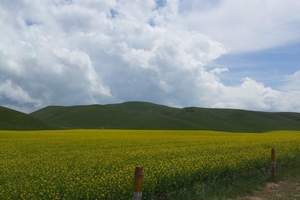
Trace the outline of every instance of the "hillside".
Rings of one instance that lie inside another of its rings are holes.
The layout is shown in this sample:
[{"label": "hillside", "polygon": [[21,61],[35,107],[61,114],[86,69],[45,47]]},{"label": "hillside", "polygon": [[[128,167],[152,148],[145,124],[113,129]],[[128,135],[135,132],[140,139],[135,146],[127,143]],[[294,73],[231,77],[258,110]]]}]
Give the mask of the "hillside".
[{"label": "hillside", "polygon": [[38,119],[51,126],[64,129],[73,129],[81,128],[96,129],[100,128],[113,129],[188,129],[213,130],[239,132],[258,132],[276,130],[300,130],[300,113],[275,113],[248,111],[229,109],[221,109],[199,108],[194,107],[186,108],[175,108],[144,102],[127,102],[119,104],[96,105],[64,107],[60,106],[50,106],[32,113],[31,116]]},{"label": "hillside", "polygon": [[3,107],[0,106],[0,129],[3,130],[31,130],[46,129],[49,127],[44,124],[44,123],[37,119],[29,115]]}]

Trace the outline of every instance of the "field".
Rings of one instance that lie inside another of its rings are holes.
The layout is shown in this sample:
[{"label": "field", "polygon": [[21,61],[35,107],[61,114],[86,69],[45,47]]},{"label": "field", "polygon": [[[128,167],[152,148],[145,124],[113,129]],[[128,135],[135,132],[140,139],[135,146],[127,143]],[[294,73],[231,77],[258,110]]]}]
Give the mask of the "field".
[{"label": "field", "polygon": [[130,199],[133,191],[133,174],[135,166],[143,166],[145,171],[144,188],[144,199],[183,199],[201,199],[218,198],[234,195],[240,192],[251,190],[255,185],[267,179],[270,160],[270,148],[275,147],[278,155],[279,171],[288,170],[300,165],[300,132],[282,131],[261,134],[216,132],[208,131],[168,131],[92,130],[71,130],[67,131],[37,131],[31,132],[19,131],[0,131],[0,199],[121,199]]}]

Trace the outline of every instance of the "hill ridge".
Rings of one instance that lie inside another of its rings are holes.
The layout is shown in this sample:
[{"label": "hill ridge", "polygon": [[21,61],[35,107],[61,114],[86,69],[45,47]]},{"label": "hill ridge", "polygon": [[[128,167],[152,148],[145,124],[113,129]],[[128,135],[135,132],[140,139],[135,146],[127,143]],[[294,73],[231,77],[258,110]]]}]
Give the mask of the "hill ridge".
[{"label": "hill ridge", "polygon": [[49,126],[47,125],[43,122],[33,117],[32,116],[19,111],[14,110],[6,107],[0,106],[0,130],[36,130],[49,129]]},{"label": "hill ridge", "polygon": [[140,129],[186,130],[210,130],[234,132],[261,132],[277,130],[300,130],[300,113],[292,112],[278,112],[252,111],[239,109],[217,108],[203,108],[194,106],[179,108],[162,105],[149,102],[130,101],[125,103],[107,104],[78,105],[70,106],[60,106],[58,105],[48,106],[28,114],[23,113],[15,110],[0,106],[0,130],[31,130],[54,129]]},{"label": "hill ridge", "polygon": [[29,115],[51,125],[52,126],[61,129],[77,129],[81,128],[96,129],[100,128],[119,129],[172,129],[176,130],[180,129],[185,130],[212,130],[236,132],[260,132],[276,130],[300,130],[300,113],[286,112],[278,112],[250,111],[238,109],[216,108],[210,108],[190,107],[178,108],[147,102],[132,101],[121,103],[100,105],[102,104],[66,106],[49,106],[34,112]]}]

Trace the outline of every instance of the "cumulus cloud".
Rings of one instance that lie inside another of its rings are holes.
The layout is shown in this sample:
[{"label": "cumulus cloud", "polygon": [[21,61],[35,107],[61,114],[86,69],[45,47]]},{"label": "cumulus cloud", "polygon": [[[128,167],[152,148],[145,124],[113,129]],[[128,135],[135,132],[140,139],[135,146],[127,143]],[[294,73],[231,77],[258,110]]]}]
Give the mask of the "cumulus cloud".
[{"label": "cumulus cloud", "polygon": [[31,98],[26,91],[25,91],[18,85],[17,85],[10,80],[7,80],[1,84],[0,87],[0,97],[4,100],[6,99],[15,103],[35,104],[39,104],[39,101]]},{"label": "cumulus cloud", "polygon": [[285,82],[283,86],[282,85],[282,90],[289,91],[300,92],[300,70],[294,73],[295,74],[290,75],[285,78]]},{"label": "cumulus cloud", "polygon": [[[245,78],[240,85],[226,86],[220,79],[223,73],[231,73],[225,68],[219,68],[209,65],[213,60],[228,52],[250,50],[269,47],[291,41],[297,38],[296,31],[288,27],[268,40],[264,34],[281,24],[298,23],[298,13],[294,12],[299,3],[289,0],[285,3],[291,7],[293,16],[291,20],[286,21],[286,5],[280,10],[280,1],[274,1],[274,6],[270,0],[265,0],[260,4],[256,1],[246,1],[250,8],[261,8],[261,4],[270,6],[270,26],[254,26],[254,22],[260,21],[256,15],[253,19],[244,17],[231,21],[239,15],[228,8],[239,6],[244,9],[240,2],[231,0],[217,1],[201,0],[202,5],[191,0],[187,1],[171,0],[166,1],[148,0],[139,1],[95,0],[44,0],[2,0],[0,4],[0,104],[30,110],[52,104],[66,105],[116,102],[132,100],[142,100],[177,106],[227,107],[266,110],[300,110],[299,101],[289,99],[299,99],[298,72],[287,78],[285,85],[279,89],[270,88],[250,78]],[[238,30],[242,23],[246,23],[243,30]],[[247,28],[253,35],[245,34]],[[229,34],[235,29],[235,34]],[[275,19],[280,21],[275,23]]]},{"label": "cumulus cloud", "polygon": [[292,42],[299,41],[300,37],[300,29],[298,28],[300,25],[300,1],[292,0],[248,0],[244,1],[232,0],[190,0],[188,1],[181,1],[181,4],[183,4],[181,12],[184,17],[178,17],[179,23],[184,25],[186,28],[196,30],[209,35],[220,42],[221,42],[232,52],[242,52],[260,50],[286,44]]}]

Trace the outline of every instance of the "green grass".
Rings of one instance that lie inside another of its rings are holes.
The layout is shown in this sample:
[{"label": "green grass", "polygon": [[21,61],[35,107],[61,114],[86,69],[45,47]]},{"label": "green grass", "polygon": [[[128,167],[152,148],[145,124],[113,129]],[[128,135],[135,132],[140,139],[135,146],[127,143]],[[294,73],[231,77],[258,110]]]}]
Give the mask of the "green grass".
[{"label": "green grass", "polygon": [[3,130],[38,130],[45,129],[49,128],[46,124],[35,118],[29,115],[3,107],[0,106],[0,129]]},{"label": "green grass", "polygon": [[278,130],[300,130],[300,113],[274,113],[227,109],[199,108],[194,107],[186,108],[176,108],[144,102],[128,102],[119,104],[99,105],[73,106],[69,107],[59,106],[50,106],[29,114],[22,113],[5,108],[0,107],[0,130],[21,130],[78,129],[125,129],[148,130],[209,130],[235,132],[262,132]]},{"label": "green grass", "polygon": [[144,199],[156,199],[160,196],[164,196],[170,199],[180,199],[185,196],[189,199],[206,199],[215,198],[220,199],[253,189],[259,183],[267,179],[266,168],[269,164],[271,147],[277,147],[280,169],[288,169],[300,164],[300,132],[289,132],[285,131],[261,134],[239,134],[205,131],[139,131],[125,130],[121,131],[111,130],[72,130],[68,131],[58,131],[16,132],[0,131],[0,199],[131,199],[134,167],[141,164],[145,169]]},{"label": "green grass", "polygon": [[276,130],[300,130],[300,113],[273,113],[226,109],[196,108],[175,108],[144,102],[125,102],[127,103],[104,105],[72,106],[71,107],[55,106],[51,106],[40,110],[30,115],[54,127],[64,129],[97,129],[101,128],[112,129],[143,129],[147,130],[152,129],[163,130],[161,129],[174,130],[213,130],[235,132],[262,132]]}]

